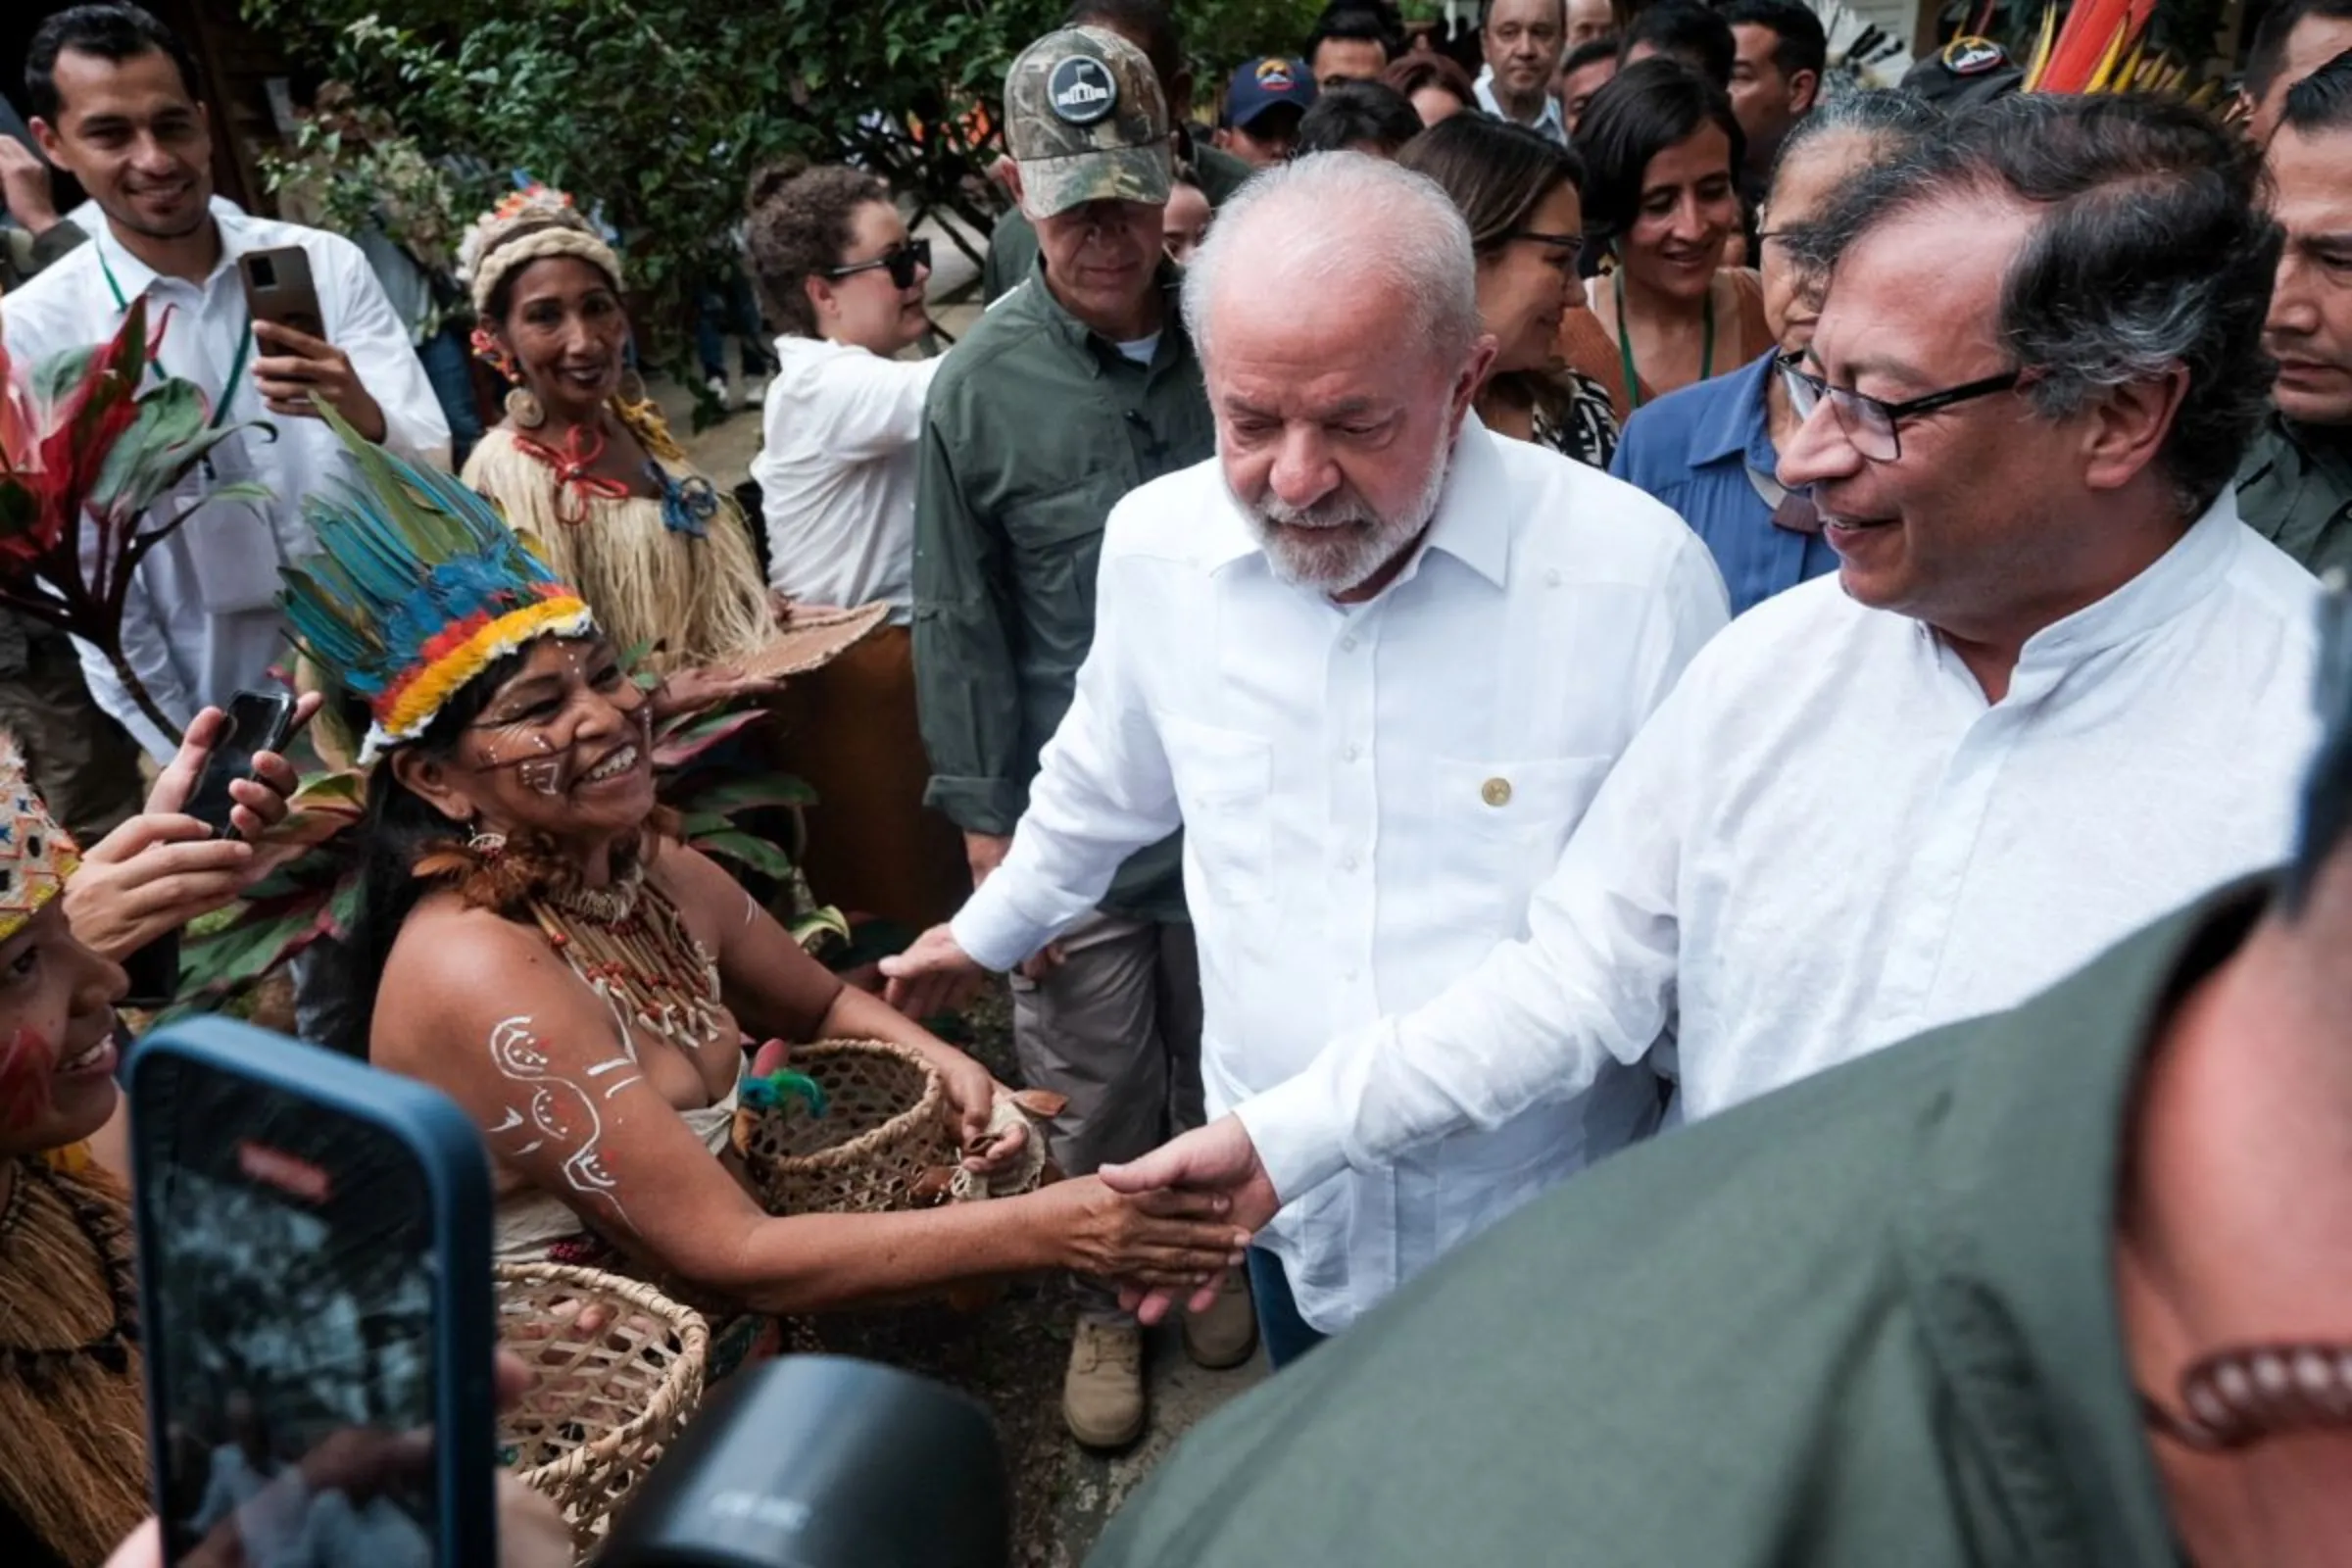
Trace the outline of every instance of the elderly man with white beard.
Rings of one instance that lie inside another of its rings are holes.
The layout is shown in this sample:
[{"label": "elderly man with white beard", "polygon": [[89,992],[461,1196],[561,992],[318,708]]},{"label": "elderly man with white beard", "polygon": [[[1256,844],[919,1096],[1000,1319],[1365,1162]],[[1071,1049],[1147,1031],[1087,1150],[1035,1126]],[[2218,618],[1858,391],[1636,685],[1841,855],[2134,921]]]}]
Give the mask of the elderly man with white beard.
[{"label": "elderly man with white beard", "polygon": [[[1111,514],[1101,566],[1097,637],[1004,862],[956,917],[885,966],[897,998],[918,1012],[978,975],[1017,965],[1094,905],[1123,856],[1181,827],[1203,978],[1203,1078],[1214,1114],[1298,1071],[1320,1041],[1431,998],[1494,945],[1523,932],[1528,899],[1623,749],[1727,614],[1725,591],[1704,548],[1672,513],[1632,488],[1536,446],[1490,436],[1469,409],[1495,348],[1480,329],[1470,237],[1450,199],[1426,178],[1359,155],[1334,152],[1262,172],[1224,211],[1185,280],[1183,311],[1201,353],[1220,455],[1135,491]],[[1277,1366],[1346,1325],[1442,1251],[1654,1124],[1659,1089],[1645,1066],[1606,1073],[1581,1098],[1425,1150],[1388,1171],[1341,1176],[1306,1196],[1250,1256],[1261,1328]]]}]

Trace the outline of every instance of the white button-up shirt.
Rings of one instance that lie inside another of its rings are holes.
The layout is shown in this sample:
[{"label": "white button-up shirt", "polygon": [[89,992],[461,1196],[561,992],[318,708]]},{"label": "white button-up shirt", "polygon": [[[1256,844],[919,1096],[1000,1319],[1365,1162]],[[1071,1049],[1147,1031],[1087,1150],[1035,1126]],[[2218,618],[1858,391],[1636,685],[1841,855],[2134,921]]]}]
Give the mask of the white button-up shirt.
[{"label": "white button-up shirt", "polygon": [[[965,951],[990,967],[1009,967],[1094,906],[1125,855],[1184,827],[1184,875],[1200,956],[1205,1095],[1217,1113],[1301,1070],[1324,1039],[1427,1001],[1524,924],[1528,900],[1624,747],[1727,615],[1726,595],[1707,552],[1673,514],[1627,486],[1541,448],[1493,435],[1467,419],[1426,546],[1381,597],[1350,608],[1275,578],[1213,461],[1142,487],[1114,510],[1104,538],[1096,637],[1068,715],[1047,749],[1008,858],[958,915],[953,928]],[[1599,1072],[1585,1095],[1432,1147],[1389,1168],[1321,1183],[1261,1238],[1282,1258],[1304,1319],[1325,1332],[1342,1328],[1440,1252],[1654,1123],[1658,1085],[1645,1067]]]},{"label": "white button-up shirt", "polygon": [[[147,296],[150,333],[162,332],[161,364],[170,374],[191,380],[217,403],[250,326],[236,260],[248,250],[296,245],[307,251],[328,339],[348,355],[359,378],[385,413],[387,445],[407,457],[447,466],[449,426],[411,342],[359,248],[338,235],[215,207],[223,249],[220,263],[202,285],[157,274],[123,248],[101,221],[90,239],[0,303],[0,326],[10,355],[26,364],[109,340],[119,330],[128,300]],[[227,421],[261,418],[276,428],[276,439],[248,430],[215,448],[211,466],[220,482],[257,478],[274,493],[267,505],[224,503],[205,507],[141,563],[124,606],[122,640],[127,662],[165,713],[182,727],[206,705],[224,705],[238,689],[258,687],[287,652],[275,601],[280,564],[318,549],[303,513],[304,499],[358,471],[323,420],[273,416],[265,408],[250,367],[265,354],[257,342],[228,394]],[[84,645],[81,659],[92,696],[161,760],[176,746],[141,715],[104,657]],[[156,509],[173,516],[208,486],[200,470]]]},{"label": "white button-up shirt", "polygon": [[917,458],[925,396],[945,357],[909,362],[878,357],[861,347],[789,335],[775,341],[779,367],[765,394],[763,446],[750,467],[760,488],[773,587],[809,604],[850,607],[888,602],[893,625],[910,623]]},{"label": "white button-up shirt", "polygon": [[1347,1165],[1376,1168],[1439,1133],[1506,1119],[1646,1053],[1664,1025],[1676,1026],[1683,1109],[1696,1119],[1934,1026],[2016,1004],[2151,919],[2234,876],[2280,861],[2292,847],[2298,780],[2318,735],[2312,706],[2318,587],[2308,573],[2242,524],[2228,492],[2169,553],[2122,589],[2028,640],[2003,700],[1991,703],[1948,646],[1921,622],[1851,602],[1835,577],[1814,580],[1751,610],[1704,651],[1618,766],[1531,907],[1530,930],[1417,1010],[1336,1041],[1307,1071],[1239,1111],[1281,1194],[1307,1192]]}]

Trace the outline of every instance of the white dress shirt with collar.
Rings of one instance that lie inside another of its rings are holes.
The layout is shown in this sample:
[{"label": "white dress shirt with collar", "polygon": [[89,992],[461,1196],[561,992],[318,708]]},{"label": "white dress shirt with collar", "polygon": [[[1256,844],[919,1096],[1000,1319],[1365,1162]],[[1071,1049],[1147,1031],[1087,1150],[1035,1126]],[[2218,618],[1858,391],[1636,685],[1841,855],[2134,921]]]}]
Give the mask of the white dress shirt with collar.
[{"label": "white dress shirt with collar", "polygon": [[945,356],[913,361],[880,358],[862,347],[787,334],[775,340],[778,368],[765,395],[763,444],[749,469],[760,487],[770,555],[769,583],[801,602],[846,607],[888,602],[891,624],[910,624],[917,455],[925,397]]},{"label": "white dress shirt with collar", "polygon": [[[1621,752],[1727,614],[1726,595],[1707,552],[1671,512],[1604,474],[1529,444],[1494,436],[1467,419],[1427,545],[1378,599],[1348,608],[1276,578],[1212,461],[1138,489],[1111,514],[1100,567],[1098,631],[1068,714],[1047,749],[1009,855],[953,923],[964,951],[992,968],[1008,968],[1094,906],[1125,855],[1184,827],[1186,893],[1198,933],[1204,1010],[1203,1070],[1209,1107],[1217,1113],[1305,1068],[1323,1040],[1430,1000],[1498,943],[1524,932],[1527,902]],[[1423,1151],[1390,1168],[1322,1183],[1260,1239],[1282,1258],[1303,1318],[1320,1331],[1341,1329],[1442,1251],[1654,1123],[1658,1084],[1640,1064],[1600,1073],[1585,1095]]]},{"label": "white dress shirt with collar", "polygon": [[[250,326],[236,259],[248,250],[296,245],[307,251],[328,339],[348,355],[360,380],[384,412],[387,446],[409,458],[447,466],[449,427],[409,337],[359,248],[339,235],[215,207],[223,255],[202,285],[159,275],[124,249],[102,221],[90,239],[0,304],[0,326],[10,355],[26,364],[112,339],[131,299],[147,296],[151,333],[162,329],[161,363],[167,372],[192,381],[217,403]],[[122,640],[128,662],[166,714],[183,727],[204,705],[223,705],[239,689],[265,685],[270,666],[289,657],[275,601],[280,564],[317,548],[303,510],[304,498],[358,470],[320,419],[273,416],[265,408],[251,369],[256,345],[228,391],[227,420],[263,419],[275,428],[276,439],[249,430],[216,448],[211,466],[219,480],[259,479],[274,494],[266,506],[224,503],[206,507],[142,562],[125,604]],[[93,697],[162,761],[176,748],[138,711],[103,656],[84,645],[81,659]],[[206,487],[200,472],[158,506],[176,512]]]},{"label": "white dress shirt with collar", "polygon": [[1307,1193],[1347,1166],[1379,1169],[1428,1139],[1509,1118],[1646,1054],[1664,1026],[1676,1028],[1683,1112],[1694,1120],[1939,1024],[2011,1006],[2150,920],[2232,877],[2279,862],[2291,850],[2300,776],[2315,743],[2316,584],[2307,572],[2241,523],[2227,492],[2170,552],[2122,589],[2031,638],[1998,704],[1924,623],[1851,602],[1834,576],[1814,580],[1750,611],[1704,651],[1610,778],[1531,907],[1530,929],[1418,1009],[1341,1037],[1291,1082],[1238,1110],[1281,1194]]},{"label": "white dress shirt with collar", "polygon": [[1473,85],[1479,108],[1494,118],[1541,133],[1563,147],[1572,144],[1557,95],[1547,91],[1544,96],[1543,109],[1534,122],[1517,121],[1503,109],[1493,88],[1493,72],[1491,67],[1484,69]]}]

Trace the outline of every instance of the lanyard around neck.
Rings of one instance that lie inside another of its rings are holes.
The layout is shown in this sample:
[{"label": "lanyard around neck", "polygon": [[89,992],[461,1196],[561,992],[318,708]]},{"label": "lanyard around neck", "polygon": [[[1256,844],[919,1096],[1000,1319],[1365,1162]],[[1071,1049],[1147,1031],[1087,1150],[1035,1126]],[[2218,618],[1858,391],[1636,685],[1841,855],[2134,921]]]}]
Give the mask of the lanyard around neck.
[{"label": "lanyard around neck", "polygon": [[[217,400],[208,427],[218,429],[223,424],[250,357],[254,336],[250,318],[241,332],[225,384]],[[128,302],[108,261],[103,247],[94,239],[92,244],[118,313],[128,311]],[[163,372],[159,363],[150,362],[159,377]]]},{"label": "lanyard around neck", "polygon": [[[1625,280],[1621,271],[1614,288],[1616,316],[1623,372],[1630,409],[1640,409],[1643,404],[1626,314],[1625,299]],[[1711,378],[1715,333],[1714,291],[1711,279],[1702,312],[1702,358],[1698,380]]]}]

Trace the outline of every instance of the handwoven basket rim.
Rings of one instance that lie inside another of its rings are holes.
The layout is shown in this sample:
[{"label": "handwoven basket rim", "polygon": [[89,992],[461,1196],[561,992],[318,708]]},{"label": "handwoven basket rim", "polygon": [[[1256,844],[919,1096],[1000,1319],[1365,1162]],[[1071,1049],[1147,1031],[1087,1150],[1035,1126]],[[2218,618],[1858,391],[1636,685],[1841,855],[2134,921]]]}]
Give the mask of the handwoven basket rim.
[{"label": "handwoven basket rim", "polygon": [[501,1262],[493,1265],[493,1282],[524,1284],[550,1283],[567,1286],[588,1294],[618,1298],[623,1305],[657,1319],[677,1334],[680,1352],[638,1411],[628,1421],[544,1464],[515,1472],[518,1480],[544,1491],[544,1483],[564,1479],[607,1458],[625,1444],[639,1442],[650,1431],[674,1424],[683,1414],[675,1409],[689,1375],[700,1386],[707,1371],[709,1330],[704,1316],[641,1281],[607,1271],[565,1264],[538,1262]]},{"label": "handwoven basket rim", "polygon": [[889,1041],[843,1039],[818,1042],[793,1049],[786,1065],[806,1064],[811,1056],[860,1053],[889,1054],[916,1068],[922,1074],[925,1089],[915,1104],[847,1142],[808,1154],[762,1156],[762,1168],[768,1172],[822,1172],[840,1165],[858,1163],[876,1149],[906,1138],[911,1129],[939,1120],[946,1097],[944,1079],[929,1060],[911,1047]]}]

